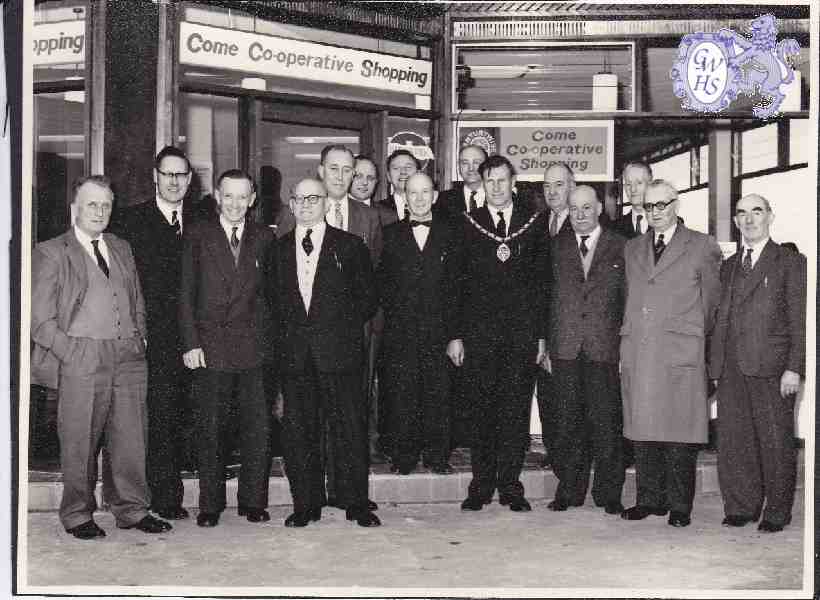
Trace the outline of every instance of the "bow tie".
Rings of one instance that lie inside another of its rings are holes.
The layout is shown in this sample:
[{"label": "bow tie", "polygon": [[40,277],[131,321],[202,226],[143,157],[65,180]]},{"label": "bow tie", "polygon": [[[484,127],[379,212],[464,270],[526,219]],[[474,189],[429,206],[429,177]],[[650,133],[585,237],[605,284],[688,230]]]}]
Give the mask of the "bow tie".
[{"label": "bow tie", "polygon": [[426,221],[410,220],[411,227],[423,226],[427,227],[431,227],[431,221]]}]

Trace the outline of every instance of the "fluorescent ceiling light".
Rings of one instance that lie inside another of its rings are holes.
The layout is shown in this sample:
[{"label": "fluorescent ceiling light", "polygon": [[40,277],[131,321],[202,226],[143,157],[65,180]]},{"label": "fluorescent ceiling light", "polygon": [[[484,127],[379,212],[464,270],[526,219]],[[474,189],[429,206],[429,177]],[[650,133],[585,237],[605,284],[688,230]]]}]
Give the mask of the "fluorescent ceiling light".
[{"label": "fluorescent ceiling light", "polygon": [[294,144],[359,144],[359,138],[354,136],[285,136],[284,141]]},{"label": "fluorescent ceiling light", "polygon": [[38,135],[38,142],[43,143],[54,143],[59,142],[74,143],[78,142],[80,143],[84,142],[84,136],[80,134],[75,135],[67,134],[65,135]]},{"label": "fluorescent ceiling light", "polygon": [[321,154],[317,153],[316,154],[308,153],[298,153],[294,154],[294,158],[300,160],[318,160],[321,158]]}]

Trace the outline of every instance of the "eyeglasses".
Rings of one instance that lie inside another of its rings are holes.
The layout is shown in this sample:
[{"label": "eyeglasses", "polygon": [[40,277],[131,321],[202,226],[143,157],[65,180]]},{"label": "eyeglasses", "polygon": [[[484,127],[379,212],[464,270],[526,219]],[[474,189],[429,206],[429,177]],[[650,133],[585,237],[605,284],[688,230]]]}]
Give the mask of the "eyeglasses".
[{"label": "eyeglasses", "polygon": [[161,170],[157,169],[157,172],[168,179],[178,179],[187,177],[191,171],[181,172],[165,172]]},{"label": "eyeglasses", "polygon": [[291,201],[297,204],[303,205],[305,204],[316,205],[326,198],[326,196],[320,195],[309,195],[302,197],[296,196],[292,196]]},{"label": "eyeglasses", "polygon": [[675,202],[675,200],[671,200],[667,202],[645,203],[643,204],[644,210],[648,213],[655,211],[662,212],[673,203]]}]

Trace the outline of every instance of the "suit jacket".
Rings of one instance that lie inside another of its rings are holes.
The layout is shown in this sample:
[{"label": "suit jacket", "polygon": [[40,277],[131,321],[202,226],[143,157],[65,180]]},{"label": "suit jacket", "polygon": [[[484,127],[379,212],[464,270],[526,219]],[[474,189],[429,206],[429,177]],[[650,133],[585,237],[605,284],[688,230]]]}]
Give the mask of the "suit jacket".
[{"label": "suit jacket", "polygon": [[[564,220],[555,237],[550,239],[556,240],[562,234],[574,234],[568,213]],[[548,237],[549,235],[549,228],[552,217],[553,211],[548,208],[546,212],[546,219],[545,217],[546,227],[545,232]]]},{"label": "suit jacket", "polygon": [[[183,243],[157,206],[153,198],[146,202],[123,208],[112,223],[110,229],[129,242],[133,250],[137,269],[145,298],[149,344],[147,351],[152,370],[174,371],[182,369],[182,346],[177,319]],[[203,208],[186,198],[182,211],[183,235],[197,222],[209,218]]]},{"label": "suit jacket", "polygon": [[464,182],[456,182],[451,189],[440,193],[434,206],[434,212],[448,219],[452,222],[457,222],[462,213],[466,212],[466,207],[463,194],[464,186]]},{"label": "suit jacket", "polygon": [[715,328],[710,337],[710,378],[717,379],[722,375],[725,361],[727,337],[730,317],[738,333],[737,359],[739,368],[744,375],[758,377],[780,377],[786,369],[805,376],[806,299],[807,273],[806,257],[782,247],[770,240],[765,245],[752,271],[745,278],[738,276],[742,257],[738,252],[721,265],[722,294]]},{"label": "suit jacket", "polygon": [[380,213],[382,217],[382,225],[385,226],[403,219],[399,219],[396,206],[396,202],[392,194],[385,199],[378,201],[377,205],[380,207]]},{"label": "suit jacket", "polygon": [[348,226],[347,231],[361,238],[369,250],[372,265],[378,265],[383,246],[382,233],[382,223],[379,210],[352,199],[348,196],[345,200],[348,204]]},{"label": "suit jacket", "polygon": [[278,298],[278,352],[280,373],[299,374],[306,372],[309,355],[320,372],[357,372],[364,366],[362,326],[374,315],[376,308],[376,294],[369,254],[361,238],[328,225],[319,256],[312,292],[310,311],[306,311],[298,284],[295,230],[277,241],[277,255],[270,256],[271,271],[276,275],[269,281],[272,287],[268,296]]},{"label": "suit jacket", "polygon": [[450,224],[444,217],[436,215],[433,219],[428,237],[423,250],[419,249],[409,222],[402,221],[391,224],[384,231],[384,249],[376,278],[380,304],[385,314],[385,324],[382,348],[386,360],[401,361],[400,356],[416,356],[420,347],[429,351],[436,350],[444,360],[448,340],[445,325],[451,318],[454,280],[455,234]]},{"label": "suit jacket", "polygon": [[602,228],[586,279],[575,234],[559,234],[555,239],[552,249],[552,267],[554,287],[550,312],[549,345],[550,357],[566,360],[574,360],[582,349],[592,361],[618,364],[619,356],[619,334],[622,323],[625,299],[624,238],[618,234]]},{"label": "suit jacket", "polygon": [[204,350],[207,369],[233,371],[253,368],[271,360],[273,336],[271,309],[265,295],[266,261],[274,236],[270,228],[246,220],[240,247],[239,259],[236,265],[226,233],[217,219],[192,225],[184,237],[179,308],[179,324],[185,352],[198,347]]},{"label": "suit jacket", "polygon": [[[449,339],[462,339],[480,348],[498,339],[515,339],[521,349],[536,351],[538,339],[546,339],[551,281],[550,247],[544,232],[545,222],[543,213],[535,213],[527,204],[514,204],[508,230],[511,236],[527,227],[525,231],[506,243],[511,255],[504,263],[498,257],[499,242],[485,235],[465,217],[460,227],[459,258],[455,269],[458,278],[456,288],[456,309],[448,330]],[[486,230],[492,231],[494,227],[488,208],[484,206],[469,213],[475,222]]]},{"label": "suit jacket", "polygon": [[627,242],[625,250],[627,289],[627,300],[621,334],[621,378],[624,409],[624,435],[632,440],[695,443],[707,442],[708,414],[705,363],[705,337],[714,322],[720,291],[719,268],[722,253],[713,238],[678,224],[676,231],[656,265],[653,256],[654,233],[650,231]]},{"label": "suit jacket", "polygon": [[[72,228],[56,238],[37,244],[32,252],[31,335],[34,344],[31,359],[31,383],[57,389],[60,363],[66,359],[72,344],[67,333],[88,289],[88,274],[85,260],[86,252],[77,239]],[[124,274],[124,284],[129,293],[131,317],[142,338],[147,337],[145,306],[139,279],[131,247],[127,242],[110,233],[104,233],[103,237],[109,252],[109,260],[117,260]]]}]

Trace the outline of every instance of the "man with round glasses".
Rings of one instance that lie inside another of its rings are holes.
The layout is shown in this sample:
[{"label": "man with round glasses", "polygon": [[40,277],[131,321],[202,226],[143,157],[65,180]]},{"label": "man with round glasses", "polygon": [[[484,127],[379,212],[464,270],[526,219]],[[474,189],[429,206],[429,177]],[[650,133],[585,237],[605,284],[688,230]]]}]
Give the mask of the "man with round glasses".
[{"label": "man with round glasses", "polygon": [[148,398],[148,437],[146,467],[153,511],[167,519],[185,519],[189,514],[182,506],[184,486],[179,473],[183,469],[184,441],[190,425],[187,413],[187,393],[190,377],[182,362],[182,346],[177,319],[183,236],[193,223],[205,219],[205,212],[193,200],[186,197],[192,178],[190,162],[184,152],[173,146],[166,146],[156,155],[153,176],[156,188],[155,197],[149,201],[123,208],[116,223],[112,224],[112,229],[131,244],[145,299],[147,323]]},{"label": "man with round glasses", "polygon": [[652,515],[662,516],[669,512],[668,525],[683,527],[689,525],[695,489],[695,474],[698,445],[707,442],[709,414],[706,389],[705,337],[713,324],[720,293],[719,272],[721,253],[716,241],[709,236],[686,228],[677,218],[679,200],[677,190],[665,180],[653,180],[647,187],[644,206],[652,229],[626,243],[625,254],[627,301],[621,333],[621,382],[624,417],[624,436],[633,441],[637,481],[637,503],[620,515],[627,520],[640,520]]}]

